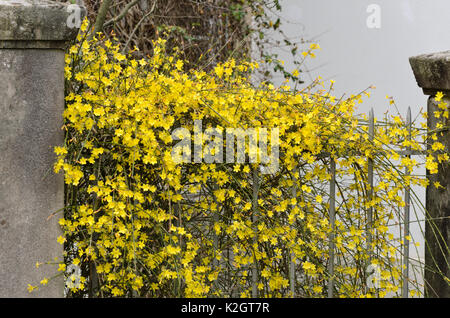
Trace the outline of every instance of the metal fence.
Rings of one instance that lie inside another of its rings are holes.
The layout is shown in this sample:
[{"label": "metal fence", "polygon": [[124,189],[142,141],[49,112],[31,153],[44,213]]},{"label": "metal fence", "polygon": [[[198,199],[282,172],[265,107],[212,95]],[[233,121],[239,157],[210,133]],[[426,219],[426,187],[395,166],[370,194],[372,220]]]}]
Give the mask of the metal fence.
[{"label": "metal fence", "polygon": [[[330,160],[330,171],[331,177],[329,189],[330,200],[329,211],[329,220],[332,230],[330,236],[329,250],[330,260],[328,266],[329,277],[328,284],[328,298],[334,298],[334,279],[333,281],[335,260],[334,255],[335,246],[334,239],[334,235],[336,214],[335,205],[336,197],[335,199],[336,192],[335,188],[336,180],[336,164],[334,160]],[[403,266],[404,264],[402,279],[402,298],[408,298],[409,286],[409,244],[404,243],[403,246]],[[403,237],[407,238],[410,234],[410,218],[411,192],[410,185],[405,188],[404,200],[405,204],[403,217],[404,227]],[[374,177],[374,164],[373,159],[368,157],[368,167],[369,199],[373,199]],[[373,108],[369,111],[368,132],[369,142],[373,143],[375,135],[375,121]],[[368,223],[366,231],[367,243],[369,246],[373,241],[372,234],[370,230],[373,220],[374,211],[372,206],[368,210]],[[411,147],[407,147],[406,151],[398,151],[399,155],[407,157],[414,155],[421,155],[425,151],[416,151],[411,149]],[[406,119],[406,125],[408,132],[408,137],[411,141],[411,130],[412,124],[410,107],[408,107]],[[405,168],[405,176],[409,176],[410,174],[407,168]]]},{"label": "metal fence", "polygon": [[[329,206],[329,221],[331,228],[329,239],[329,260],[327,269],[329,277],[328,282],[327,295],[330,299],[334,297],[335,252],[335,242],[336,202],[336,162],[330,158],[330,153],[323,153],[319,156],[323,158],[328,157],[331,159],[329,169],[331,177],[329,184],[329,195],[330,199]],[[402,280],[402,289],[401,294],[403,298],[408,298],[409,286],[409,269],[410,265],[409,248],[409,244],[404,243],[402,253],[402,263],[403,267]],[[403,232],[404,239],[410,235],[410,218],[411,196],[411,189],[408,185],[405,189],[404,198],[405,205],[403,213],[403,221],[404,225]],[[374,162],[372,158],[368,156],[367,160],[368,166],[367,178],[369,187],[368,192],[368,199],[372,201],[374,193]],[[367,224],[366,228],[367,246],[371,245],[373,241],[372,233],[370,231],[373,222],[374,210],[372,206],[367,209]],[[289,286],[292,296],[295,297],[295,267],[294,256],[291,255],[289,274]],[[368,124],[367,122],[369,142],[373,144],[375,136],[375,121],[373,108],[369,113]],[[414,155],[423,155],[426,150],[412,150],[410,146],[405,150],[396,152],[401,156],[409,158]],[[257,297],[257,269],[255,264],[252,268],[252,297]],[[257,173],[253,175],[253,205],[255,208],[258,198],[258,177]],[[406,118],[406,125],[408,133],[407,137],[410,141],[412,137],[411,132],[412,128],[411,109],[408,107]],[[409,168],[405,168],[404,176],[410,176]],[[253,222],[256,222],[256,213],[253,213]],[[293,196],[296,197],[296,189],[293,187]]]}]

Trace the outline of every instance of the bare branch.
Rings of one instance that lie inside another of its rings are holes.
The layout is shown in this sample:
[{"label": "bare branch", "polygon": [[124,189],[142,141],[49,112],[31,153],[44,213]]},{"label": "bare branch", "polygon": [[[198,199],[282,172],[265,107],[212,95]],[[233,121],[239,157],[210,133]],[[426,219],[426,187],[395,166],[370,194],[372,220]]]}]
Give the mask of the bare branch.
[{"label": "bare branch", "polygon": [[132,38],[137,30],[141,24],[146,18],[152,14],[155,9],[157,2],[157,0],[155,0],[152,7],[149,12],[146,13],[136,25],[129,37],[122,50],[122,52],[125,52]]},{"label": "bare branch", "polygon": [[140,0],[134,0],[126,5],[123,10],[119,13],[119,15],[111,19],[105,23],[103,27],[106,27],[112,24],[116,23],[126,16],[126,15],[130,9],[136,5]]},{"label": "bare branch", "polygon": [[94,35],[98,32],[102,32],[107,13],[109,10],[112,3],[112,0],[103,0],[100,7],[95,23],[94,28]]}]

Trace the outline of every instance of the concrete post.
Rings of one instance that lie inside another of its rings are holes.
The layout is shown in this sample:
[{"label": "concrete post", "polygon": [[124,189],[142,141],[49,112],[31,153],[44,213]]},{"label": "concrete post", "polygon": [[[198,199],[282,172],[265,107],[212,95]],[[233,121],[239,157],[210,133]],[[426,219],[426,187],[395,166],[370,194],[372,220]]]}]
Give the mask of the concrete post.
[{"label": "concrete post", "polygon": [[[449,229],[450,225],[450,162],[444,162],[438,166],[439,173],[432,175],[427,175],[431,185],[426,189],[426,205],[427,213],[425,229],[425,297],[450,297],[450,282],[444,278],[450,278],[450,255],[449,251],[450,245]],[[430,95],[428,102],[428,127],[432,130],[436,130],[436,125],[441,119],[435,118],[434,112],[438,110],[438,103],[435,99],[435,95],[439,90],[447,96],[442,100],[450,106],[450,51],[423,55],[409,58],[411,65],[418,84],[423,90],[425,95]],[[444,144],[448,153],[450,149],[450,130],[446,127],[438,137],[438,141]],[[437,189],[433,185],[437,181],[444,187]],[[444,119],[446,121],[444,126],[449,128],[450,120]],[[435,141],[430,141],[428,147]]]},{"label": "concrete post", "polygon": [[79,26],[77,21],[85,15],[84,7],[73,8],[66,4],[43,0],[0,0],[0,176],[0,297],[62,297],[64,284],[62,276],[50,281],[49,285],[30,294],[27,289],[27,284],[38,285],[43,277],[51,278],[56,273],[57,267],[46,265],[36,268],[36,262],[54,261],[55,256],[62,261],[62,246],[56,242],[60,229],[57,222],[59,217],[48,217],[53,213],[63,208],[64,186],[62,176],[53,174],[52,166],[55,159],[52,147],[63,144],[62,115],[64,104],[64,45],[76,36]]}]

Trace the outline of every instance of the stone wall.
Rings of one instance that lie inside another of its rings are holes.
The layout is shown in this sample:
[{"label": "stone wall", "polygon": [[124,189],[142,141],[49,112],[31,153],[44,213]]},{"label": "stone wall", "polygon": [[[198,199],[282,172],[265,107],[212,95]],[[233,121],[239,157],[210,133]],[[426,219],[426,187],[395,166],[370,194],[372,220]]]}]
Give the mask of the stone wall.
[{"label": "stone wall", "polygon": [[57,273],[57,266],[43,265],[36,269],[36,262],[62,261],[62,246],[55,241],[60,234],[58,222],[60,214],[52,217],[53,212],[62,211],[64,200],[64,183],[61,175],[54,175],[52,167],[55,159],[53,148],[63,143],[62,114],[64,107],[64,49],[66,42],[74,38],[79,29],[67,27],[67,21],[71,13],[67,5],[51,1],[23,0],[0,0],[0,174],[0,297],[63,297],[64,284],[62,276],[51,280],[48,286],[41,286],[36,292],[28,293],[27,284],[37,285],[45,277],[49,279]]},{"label": "stone wall", "polygon": [[[450,213],[450,165],[447,161],[439,164],[438,174],[428,175],[430,185],[426,192],[426,205],[425,246],[425,297],[450,297],[450,282],[445,279],[450,277],[450,255],[449,251],[450,245],[450,225],[449,221]],[[437,92],[442,92],[447,96],[442,100],[450,106],[450,51],[437,53],[422,55],[410,58],[411,65],[418,84],[426,95],[430,95],[428,102],[428,126],[430,131],[435,131],[438,121],[433,114],[438,110],[438,103],[435,99]],[[442,143],[446,147],[446,151],[450,151],[450,120],[446,119],[444,127],[437,135],[437,141]],[[436,188],[433,184],[438,181],[443,187]]]}]

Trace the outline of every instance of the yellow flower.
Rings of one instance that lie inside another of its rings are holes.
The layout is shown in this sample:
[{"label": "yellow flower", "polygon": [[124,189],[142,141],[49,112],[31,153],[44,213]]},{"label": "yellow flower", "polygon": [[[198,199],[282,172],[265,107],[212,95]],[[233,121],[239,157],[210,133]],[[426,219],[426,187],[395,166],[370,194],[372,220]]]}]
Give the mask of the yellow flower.
[{"label": "yellow flower", "polygon": [[302,267],[303,265],[303,268],[307,271],[311,271],[311,272],[315,271],[316,267],[316,266],[308,261],[304,261]]},{"label": "yellow flower", "polygon": [[58,155],[64,155],[68,153],[67,149],[63,147],[55,147],[54,152]]},{"label": "yellow flower", "polygon": [[123,290],[116,287],[114,287],[111,292],[113,292],[111,293],[115,296],[120,296],[124,295],[124,291]]},{"label": "yellow flower", "polygon": [[29,293],[33,292],[33,291],[38,289],[38,286],[33,286],[30,284],[29,283],[27,289]]},{"label": "yellow flower", "polygon": [[319,204],[322,203],[323,199],[322,196],[318,195],[316,197],[317,204],[318,202]]},{"label": "yellow flower", "polygon": [[322,293],[323,289],[323,287],[321,286],[316,285],[313,287],[313,291],[318,294],[321,293]]},{"label": "yellow flower", "polygon": [[64,243],[66,240],[64,237],[60,236],[57,238],[57,242],[60,244],[64,244]]},{"label": "yellow flower", "polygon": [[66,269],[66,265],[64,264],[59,264],[58,271],[65,271]]}]

